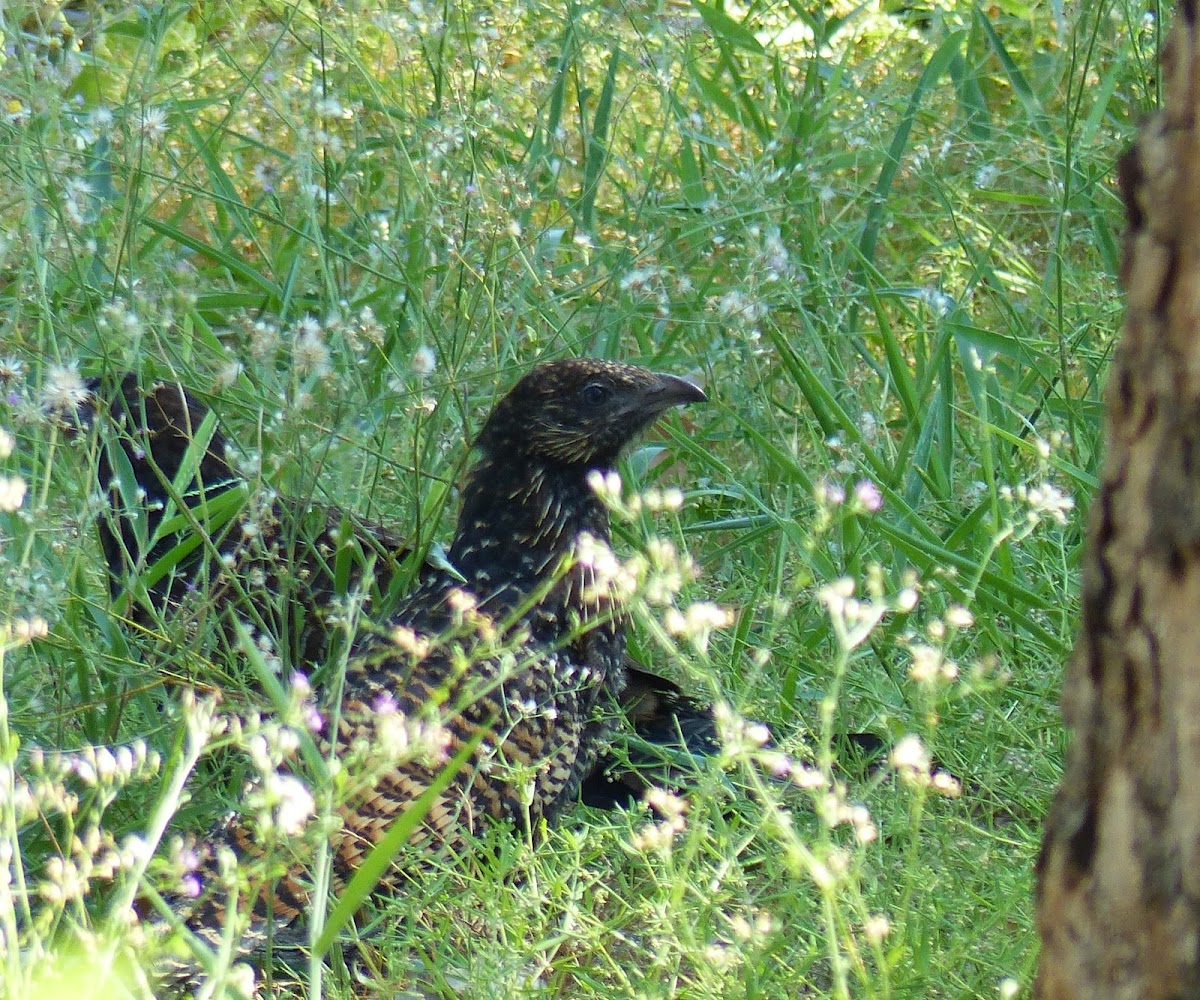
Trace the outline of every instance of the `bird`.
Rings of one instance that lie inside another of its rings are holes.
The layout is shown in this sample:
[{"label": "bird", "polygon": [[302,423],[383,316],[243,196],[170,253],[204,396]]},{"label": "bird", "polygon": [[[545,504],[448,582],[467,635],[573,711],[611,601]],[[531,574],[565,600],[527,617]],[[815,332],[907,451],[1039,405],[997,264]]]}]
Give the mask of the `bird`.
[{"label": "bird", "polygon": [[[159,381],[143,392],[136,373],[125,373],[108,406],[108,422],[114,430],[99,452],[96,475],[111,513],[99,520],[99,532],[113,602],[124,601],[131,621],[148,629],[169,616],[189,620],[188,611],[216,610],[225,639],[230,640],[233,614],[254,614],[252,625],[283,644],[284,662],[310,670],[326,662],[334,635],[330,613],[339,592],[338,569],[342,567],[341,593],[374,581],[374,594],[387,593],[400,566],[413,555],[405,539],[384,526],[333,505],[268,494],[265,503],[251,505],[247,481],[230,465],[231,445],[202,402],[180,384]],[[103,394],[99,378],[88,382],[92,412]]]},{"label": "bird", "polygon": [[[126,372],[109,399],[106,413],[111,430],[99,452],[96,476],[110,512],[98,520],[111,597],[139,627],[152,630],[166,617],[193,623],[193,615],[215,612],[226,648],[236,649],[235,619],[253,611],[258,629],[283,645],[287,663],[311,673],[326,665],[340,631],[330,610],[339,594],[362,588],[384,606],[397,589],[401,567],[411,565],[415,550],[404,534],[334,505],[270,494],[267,503],[250,508],[247,482],[231,465],[232,444],[195,393],[176,381],[151,381],[145,389],[136,372]],[[648,670],[627,654],[623,671],[627,682],[613,707],[634,734],[618,755],[605,750],[580,785],[580,801],[594,808],[611,809],[635,804],[652,785],[681,785],[690,762],[718,753],[719,742],[711,705],[686,695],[676,682]],[[106,397],[100,378],[89,379],[89,422],[96,422],[98,401]],[[220,508],[224,519],[216,525],[201,512]],[[423,562],[416,571],[429,573],[433,566]]]},{"label": "bird", "polygon": [[[428,573],[391,622],[422,636],[460,635],[445,654],[413,658],[386,636],[370,637],[351,660],[345,684],[365,710],[379,696],[395,697],[401,711],[412,716],[433,702],[463,706],[447,719],[454,749],[483,738],[458,782],[459,788],[432,808],[427,821],[444,838],[460,827],[475,829],[480,815],[534,825],[553,816],[574,799],[614,723],[604,701],[625,689],[625,628],[622,611],[594,554],[610,542],[609,511],[596,486],[614,472],[620,452],[646,427],[671,407],[706,401],[704,391],[687,379],[608,361],[577,359],[541,364],[522,379],[497,403],[474,442],[477,458],[462,490],[462,504],[448,559],[457,573]],[[360,810],[346,820],[352,835],[341,842],[351,852],[356,836],[373,843],[391,812],[385,807],[378,816],[364,817]],[[402,773],[390,801],[407,801],[430,786],[431,773]],[[461,668],[462,649],[503,649],[510,642],[514,648],[496,655],[468,655],[469,667]],[[513,767],[523,775],[519,781],[495,780]]]},{"label": "bird", "polygon": [[642,802],[652,788],[668,789],[686,795],[698,774],[703,772],[709,760],[721,753],[722,745],[712,704],[687,695],[677,683],[647,670],[627,654],[624,663],[625,685],[617,700],[617,723],[626,727],[614,733],[581,783],[578,797],[585,806],[605,810],[628,808]]},{"label": "bird", "polygon": [[[446,565],[421,567],[416,586],[389,615],[358,636],[346,662],[336,730],[326,735],[340,754],[376,737],[381,716],[438,721],[459,769],[439,791],[442,763],[404,759],[339,808],[341,828],[332,839],[334,880],[343,885],[400,815],[424,794],[434,793],[418,836],[431,843],[456,847],[494,820],[535,831],[576,800],[601,760],[630,671],[623,611],[604,575],[602,553],[611,540],[608,509],[596,486],[613,473],[622,450],[668,409],[708,400],[705,391],[688,379],[618,362],[581,358],[540,363],[496,403],[473,442],[476,458],[467,475]],[[208,414],[183,387],[166,383],[141,394],[135,378],[126,377],[110,409],[124,429],[98,472],[121,512],[100,531],[115,591],[132,569],[152,567],[181,545],[163,516],[174,508],[189,507],[183,522],[210,518],[220,496],[238,486]],[[210,541],[174,557],[173,571],[145,583],[148,606],[168,610],[182,600],[192,575],[239,565],[238,515],[234,512]],[[346,516],[334,508],[317,509],[313,551],[326,560],[307,567],[294,602],[316,610],[332,591],[329,555],[344,543]],[[650,731],[675,711],[674,733],[689,728],[679,714],[695,707],[675,685],[637,670],[634,692]],[[301,919],[311,903],[303,874],[289,872],[254,916],[281,927]],[[390,573],[408,555],[401,537],[350,518],[354,544],[373,554],[374,572]],[[305,618],[296,649],[308,656],[329,642],[320,613]],[[254,833],[236,818],[211,838],[238,851],[254,850]],[[139,525],[124,503],[131,476],[153,509]],[[187,923],[214,940],[216,913],[210,905],[196,905]],[[268,591],[288,568],[257,565],[252,592]],[[209,578],[218,605],[229,584]]]}]

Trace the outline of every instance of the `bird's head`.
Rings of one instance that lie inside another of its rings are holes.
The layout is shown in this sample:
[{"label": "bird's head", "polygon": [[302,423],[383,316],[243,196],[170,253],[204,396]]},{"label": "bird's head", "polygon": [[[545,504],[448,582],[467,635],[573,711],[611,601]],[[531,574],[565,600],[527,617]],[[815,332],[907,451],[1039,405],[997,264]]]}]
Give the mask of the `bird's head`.
[{"label": "bird's head", "polygon": [[666,410],[676,406],[708,400],[705,392],[692,382],[673,375],[656,373],[642,367],[596,359],[584,358],[542,363],[522,378],[495,407],[475,441],[486,459],[597,468],[613,467],[622,449]]}]

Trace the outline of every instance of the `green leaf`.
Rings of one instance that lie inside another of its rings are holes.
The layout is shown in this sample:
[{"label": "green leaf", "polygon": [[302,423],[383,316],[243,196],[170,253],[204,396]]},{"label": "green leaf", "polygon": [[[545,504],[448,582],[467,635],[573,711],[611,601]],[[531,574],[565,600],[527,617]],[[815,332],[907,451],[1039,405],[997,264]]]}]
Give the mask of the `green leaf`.
[{"label": "green leaf", "polygon": [[698,0],[692,0],[692,4],[699,13],[715,36],[735,47],[759,54],[765,53],[763,47],[753,32],[742,23],[735,20],[714,6],[710,6]]},{"label": "green leaf", "polygon": [[580,223],[586,231],[591,232],[595,229],[594,206],[603,171],[609,155],[607,142],[616,76],[621,59],[620,48],[614,48],[610,57],[607,75],[601,92],[588,141],[580,209]]},{"label": "green leaf", "polygon": [[950,32],[930,58],[910,96],[905,113],[894,134],[878,179],[859,243],[862,258],[867,263],[873,263],[876,242],[883,220],[884,211],[893,185],[900,168],[912,129],[926,93],[943,75],[960,52],[965,35],[963,31]]},{"label": "green leaf", "polygon": [[[158,528],[150,540],[151,545],[182,527],[174,521],[177,499],[185,497],[192,484],[197,481],[200,465],[206,455],[217,426],[216,414],[208,410],[198,427],[187,427],[192,435],[176,472],[169,484],[169,499]],[[205,499],[202,494],[205,487],[218,485],[198,482],[195,488],[201,492],[201,501]],[[195,506],[195,511],[203,511],[204,505],[203,501]],[[163,470],[156,468],[155,472],[161,475]]]},{"label": "green leaf", "polygon": [[[189,507],[186,513],[180,512],[162,520],[154,540],[185,532],[179,543],[166,552],[140,574],[140,581],[148,588],[153,586],[167,575],[191,553],[218,535],[242,510],[248,497],[248,491],[244,484],[227,488]],[[194,530],[198,521],[200,530]]]},{"label": "green leaf", "polygon": [[990,20],[983,11],[976,7],[974,12],[977,24],[979,24],[993,52],[1000,62],[1006,77],[1025,109],[1030,124],[1040,133],[1043,140],[1056,146],[1054,128],[1048,121],[1044,110],[1026,76],[1010,53]]},{"label": "green leaf", "polygon": [[173,240],[181,245],[189,248],[230,272],[235,277],[240,278],[258,288],[266,295],[271,303],[278,303],[282,298],[282,293],[278,285],[245,262],[228,251],[211,245],[200,238],[174,226],[151,217],[146,217],[142,223],[156,232]]}]

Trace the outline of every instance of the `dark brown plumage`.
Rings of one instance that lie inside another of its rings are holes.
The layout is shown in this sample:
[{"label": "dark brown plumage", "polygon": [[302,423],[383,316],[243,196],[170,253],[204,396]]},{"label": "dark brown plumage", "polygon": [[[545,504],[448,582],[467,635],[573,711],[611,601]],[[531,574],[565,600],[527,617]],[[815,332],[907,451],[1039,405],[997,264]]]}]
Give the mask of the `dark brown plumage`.
[{"label": "dark brown plumage", "polygon": [[229,465],[229,444],[206,407],[180,385],[160,382],[144,393],[133,373],[125,375],[109,409],[116,430],[100,453],[97,475],[113,513],[100,521],[100,534],[114,600],[129,596],[129,612],[134,621],[147,626],[163,616],[216,614],[228,639],[235,612],[280,644],[285,664],[311,670],[326,663],[334,630],[330,628],[330,610],[337,596],[372,581],[375,596],[388,594],[401,564],[412,555],[404,539],[381,525],[362,519],[335,506],[277,497],[252,509],[246,483]]},{"label": "dark brown plumage", "polygon": [[[227,644],[237,650],[232,621],[239,614],[280,644],[285,662],[311,672],[326,664],[335,633],[328,610],[339,595],[364,585],[389,611],[398,583],[398,570],[414,556],[405,536],[334,506],[279,497],[251,512],[245,480],[230,465],[230,444],[204,404],[178,383],[156,383],[144,391],[133,372],[124,376],[108,410],[114,433],[106,435],[96,477],[109,498],[111,513],[100,520],[99,529],[113,597],[140,625],[153,626],[160,617],[182,617],[199,628],[201,615],[214,614]],[[619,709],[638,737],[624,754],[603,757],[580,785],[582,802],[606,809],[634,802],[654,781],[666,781],[667,761],[683,755],[715,753],[716,731],[710,707],[687,697],[674,682],[647,671],[626,656]],[[216,516],[205,517],[203,500],[214,501]],[[98,379],[89,385],[95,395],[103,392]]]},{"label": "dark brown plumage", "polygon": [[[351,662],[346,684],[366,714],[372,701],[389,694],[409,716],[434,703],[464,706],[448,719],[454,750],[482,732],[483,739],[457,785],[430,813],[429,825],[449,839],[454,828],[475,828],[482,816],[537,823],[574,799],[613,723],[603,701],[624,689],[625,636],[621,612],[589,563],[587,543],[608,545],[609,513],[589,482],[590,473],[612,471],[622,448],[667,408],[706,399],[702,391],[685,380],[625,365],[584,359],[541,365],[519,382],[496,406],[474,443],[480,456],[469,474],[449,559],[463,582],[439,572],[429,574],[392,620],[426,637],[459,633],[460,654],[451,644],[415,663],[386,638],[369,638]],[[348,818],[343,850],[351,850],[356,835],[373,842],[390,816],[368,817],[358,810]],[[409,768],[396,776],[395,802],[406,802],[429,785],[433,775]],[[510,649],[499,656],[470,654],[480,647]],[[520,781],[503,780],[505,770],[528,769]],[[465,671],[458,666],[464,652],[470,663]],[[357,706],[347,705],[346,716],[352,720]]]},{"label": "dark brown plumage", "polygon": [[[524,377],[496,406],[475,440],[478,457],[463,489],[463,503],[446,570],[424,566],[419,583],[382,628],[359,639],[346,671],[337,742],[340,751],[376,736],[381,705],[410,719],[435,718],[447,727],[450,754],[473,745],[465,765],[426,815],[424,836],[451,843],[489,818],[536,824],[576,799],[614,725],[611,706],[625,688],[627,673],[622,615],[588,558],[589,546],[608,544],[608,512],[588,481],[592,471],[610,472],[624,446],[670,407],[706,399],[702,390],[682,379],[627,365],[584,359],[543,364]],[[143,399],[128,379],[113,412],[135,430],[111,453],[101,477],[138,482],[151,504],[194,505],[184,493],[193,489],[206,498],[232,481],[220,434],[214,433],[201,457],[193,446],[194,478],[168,458],[186,452],[207,415],[180,387],[157,387]],[[105,552],[121,590],[129,567],[140,570],[171,554],[175,573],[148,582],[147,605],[154,610],[172,606],[223,556],[242,572],[247,564],[236,511],[208,545],[181,557],[180,534],[161,521],[163,510],[148,513],[143,529],[128,518],[128,483],[118,491],[118,523],[102,527]],[[435,780],[439,766],[403,761],[340,811],[345,828],[335,838],[335,875],[344,880],[403,811]],[[295,595],[295,603],[304,608],[303,627],[294,633],[300,657],[314,656],[328,641],[318,607],[331,593],[333,554],[345,543],[344,514],[325,510],[322,527],[309,540],[318,558]],[[375,575],[391,573],[405,552],[398,538],[360,522],[348,522],[359,552],[374,556]],[[647,692],[676,719],[673,726],[648,713],[673,734],[684,728],[678,713],[694,710],[671,683],[639,673],[638,700],[645,709]],[[306,909],[304,882],[289,877],[276,893],[274,919],[285,922]],[[268,592],[281,563],[256,564],[271,555],[271,540],[258,533],[249,563]],[[244,827],[231,827],[221,837],[241,850],[250,844]],[[223,578],[206,582],[218,602],[234,583]],[[192,924],[212,919],[211,911],[201,906]]]}]

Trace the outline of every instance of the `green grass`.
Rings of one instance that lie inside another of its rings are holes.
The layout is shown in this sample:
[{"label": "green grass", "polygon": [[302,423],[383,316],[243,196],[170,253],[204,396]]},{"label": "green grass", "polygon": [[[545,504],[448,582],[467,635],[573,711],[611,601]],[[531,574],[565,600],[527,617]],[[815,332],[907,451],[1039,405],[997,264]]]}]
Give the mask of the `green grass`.
[{"label": "green grass", "polygon": [[[0,472],[29,486],[20,511],[0,514],[0,836],[12,882],[0,888],[4,996],[61,996],[78,985],[31,985],[52,955],[136,952],[117,918],[144,882],[135,859],[64,893],[45,865],[57,854],[92,863],[160,816],[197,830],[235,800],[248,766],[238,754],[204,754],[185,794],[170,782],[189,755],[182,692],[188,681],[223,690],[229,710],[245,711],[248,666],[174,624],[140,640],[113,621],[96,537],[95,434],[68,435],[46,413],[72,369],[109,378],[131,367],[201,389],[239,443],[253,484],[337,502],[427,543],[446,539],[469,438],[494,397],[538,360],[584,352],[705,378],[715,402],[668,421],[656,438],[670,462],[630,461],[626,487],[682,486],[687,500],[679,513],[635,514],[617,529],[626,554],[664,536],[701,568],[675,602],[715,602],[734,614],[703,651],[666,633],[660,607],[638,603],[633,643],[649,663],[770,728],[782,752],[812,768],[812,790],[766,778],[786,763],[735,737],[720,768],[698,776],[683,829],[658,848],[644,834],[654,815],[571,813],[536,849],[499,830],[475,858],[438,862],[403,892],[374,902],[371,946],[394,986],[464,997],[992,997],[1008,979],[1027,989],[1036,958],[1032,864],[1065,743],[1055,700],[1076,624],[1077,562],[1101,445],[1101,383],[1121,315],[1117,281],[1121,222],[1111,165],[1158,94],[1159,24],[1134,4],[863,5],[755,4],[747,13],[701,0],[648,5],[98,4],[67,20],[50,5],[7,4],[0,13],[0,423],[16,440]],[[893,746],[912,734],[964,785],[957,798],[848,759],[844,734],[864,730]],[[842,577],[887,611],[854,644],[840,638],[822,593]],[[91,781],[79,750],[139,741],[163,763]],[[957,663],[957,675],[911,676],[924,644]],[[71,750],[74,772],[30,760],[32,748]],[[1058,523],[1043,482],[1075,499]],[[838,821],[846,803],[867,806],[872,824]],[[20,622],[45,619],[50,635],[25,642]],[[880,507],[854,500],[863,481],[877,488]],[[336,961],[324,990],[343,995]]]}]

